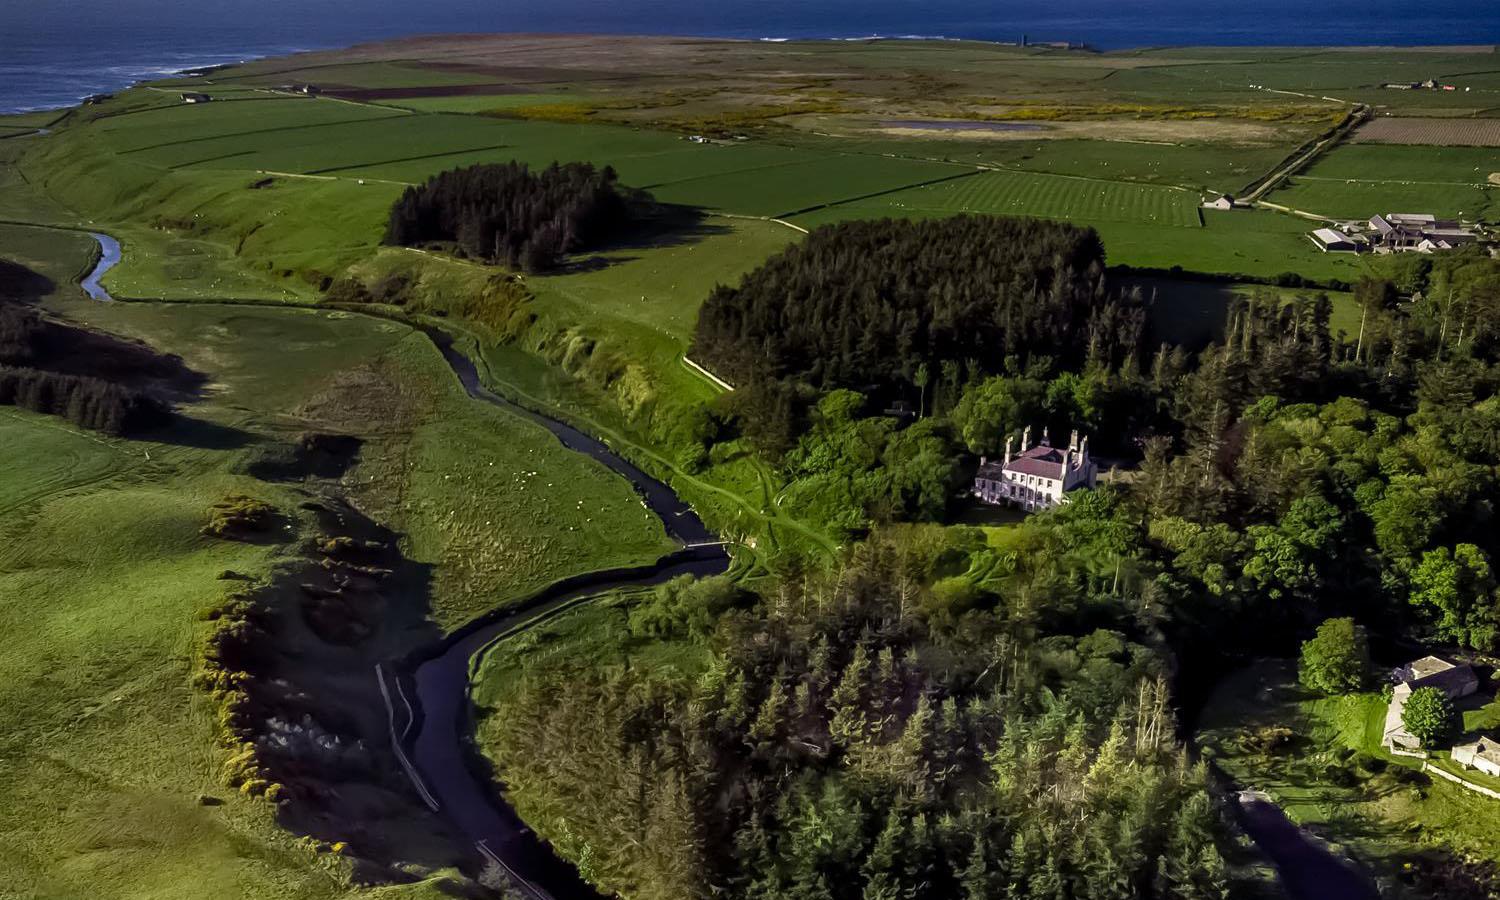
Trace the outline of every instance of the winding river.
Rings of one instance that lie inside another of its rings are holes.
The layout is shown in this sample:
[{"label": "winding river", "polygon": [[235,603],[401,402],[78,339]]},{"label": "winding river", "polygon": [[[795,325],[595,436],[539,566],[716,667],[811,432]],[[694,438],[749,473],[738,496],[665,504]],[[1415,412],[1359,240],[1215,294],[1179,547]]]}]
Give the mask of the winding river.
[{"label": "winding river", "polygon": [[[534,900],[602,900],[570,864],[558,857],[504,802],[482,768],[470,740],[473,730],[469,692],[476,658],[493,642],[579,599],[615,589],[652,586],[682,574],[707,575],[726,571],[730,558],[719,540],[672,489],[614,452],[605,443],[562,422],[514,404],[483,387],[474,363],[455,348],[451,336],[435,327],[425,329],[471,397],[527,419],[551,431],[566,449],[589,456],[627,480],[681,548],[648,566],[594,572],[561,580],[518,604],[512,604],[468,624],[440,642],[375,669],[387,707],[393,748],[417,792],[433,810],[444,815],[487,859],[510,874],[524,894]],[[1239,798],[1240,820],[1246,831],[1275,866],[1287,891],[1296,900],[1374,900],[1378,896],[1363,875],[1295,825],[1263,795],[1244,793]],[[95,300],[112,300],[99,281],[121,258],[120,244],[105,234],[94,234],[101,246],[101,259],[82,284]]]},{"label": "winding river", "polygon": [[88,296],[94,300],[107,302],[114,300],[102,284],[102,277],[122,260],[122,248],[118,241],[109,235],[90,232],[91,236],[98,242],[100,249],[100,257],[95,266],[81,282],[81,286]]},{"label": "winding river", "polygon": [[567,449],[591,457],[627,480],[682,548],[649,566],[593,572],[559,581],[518,605],[507,606],[460,629],[435,646],[420,650],[405,660],[376,669],[391,715],[393,741],[409,777],[429,806],[445,815],[487,858],[510,873],[529,897],[556,900],[599,897],[570,864],[559,859],[499,798],[496,786],[478,772],[468,738],[473,732],[469,694],[474,662],[490,644],[513,630],[575,600],[614,589],[655,585],[683,574],[706,575],[722,573],[729,565],[729,555],[693,510],[667,486],[612,451],[606,444],[564,423],[515,405],[483,387],[472,361],[454,348],[450,337],[439,330],[427,330],[470,396],[530,420],[551,431]]}]

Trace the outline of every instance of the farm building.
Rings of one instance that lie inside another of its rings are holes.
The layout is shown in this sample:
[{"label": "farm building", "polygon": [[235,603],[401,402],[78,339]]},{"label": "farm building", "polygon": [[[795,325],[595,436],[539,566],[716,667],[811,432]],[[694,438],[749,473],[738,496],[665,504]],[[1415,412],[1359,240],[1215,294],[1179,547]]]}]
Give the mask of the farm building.
[{"label": "farm building", "polygon": [[203,103],[210,102],[213,98],[208,94],[196,92],[184,92],[180,94],[182,102],[190,104]]},{"label": "farm building", "polygon": [[1490,738],[1482,737],[1473,743],[1454,746],[1451,751],[1451,758],[1453,762],[1466,768],[1472,768],[1490,775],[1500,777],[1500,743]]},{"label": "farm building", "polygon": [[1334,253],[1356,253],[1366,248],[1365,243],[1341,231],[1331,228],[1321,228],[1312,233],[1311,238],[1318,247],[1325,252]]},{"label": "farm building", "polygon": [[1231,195],[1223,194],[1203,203],[1204,208],[1220,210],[1233,210],[1237,204],[1235,200]]},{"label": "farm building", "polygon": [[1474,694],[1478,689],[1478,678],[1470,666],[1457,664],[1435,656],[1428,656],[1410,663],[1392,672],[1392,679],[1396,684],[1386,715],[1383,734],[1383,744],[1388,747],[1410,750],[1420,749],[1420,741],[1405,728],[1402,717],[1406,701],[1415,689],[1427,687],[1436,687],[1454,700]]},{"label": "farm building", "polygon": [[1078,432],[1073,431],[1067,451],[1052,447],[1044,427],[1040,444],[1029,447],[1031,431],[1029,425],[1023,433],[1020,454],[1013,455],[1013,439],[1007,438],[1004,460],[998,463],[983,458],[974,482],[973,495],[986,504],[1016,506],[1029,511],[1048,509],[1067,502],[1067,492],[1079,488],[1093,488],[1097,481],[1097,466],[1089,457],[1087,436],[1080,441]]},{"label": "farm building", "polygon": [[1455,221],[1439,219],[1429,214],[1391,213],[1373,216],[1365,223],[1350,223],[1337,228],[1327,227],[1315,231],[1309,237],[1324,252],[1361,252],[1372,249],[1377,253],[1418,252],[1428,253],[1455,248],[1479,240],[1479,234]]}]

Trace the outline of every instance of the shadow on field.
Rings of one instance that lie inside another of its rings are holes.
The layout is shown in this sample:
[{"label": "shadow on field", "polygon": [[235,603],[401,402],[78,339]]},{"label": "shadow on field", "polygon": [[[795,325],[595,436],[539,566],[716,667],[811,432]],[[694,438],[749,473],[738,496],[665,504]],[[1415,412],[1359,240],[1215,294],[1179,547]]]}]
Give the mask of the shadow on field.
[{"label": "shadow on field", "polygon": [[255,436],[240,429],[196,418],[177,411],[172,417],[168,426],[153,433],[141,435],[159,443],[189,448],[211,450],[232,450],[244,448],[256,440]]},{"label": "shadow on field", "polygon": [[708,222],[708,212],[700,208],[676,205],[660,205],[649,215],[638,221],[628,234],[618,236],[599,252],[573,259],[559,271],[563,274],[597,271],[640,258],[628,254],[632,251],[656,250],[698,243],[708,238],[729,233],[732,229],[722,224]]},{"label": "shadow on field", "polygon": [[386,705],[374,669],[378,662],[441,639],[440,629],[430,620],[432,567],[410,561],[399,550],[397,535],[371,520],[340,497],[306,491],[299,518],[316,522],[305,534],[296,560],[284,566],[268,585],[230,588],[228,609],[219,620],[220,638],[209,643],[229,688],[218,692],[237,749],[227,772],[231,787],[276,803],[278,823],[293,833],[310,838],[321,851],[349,859],[354,879],[360,886],[412,883],[444,869],[475,869],[467,844],[415,794],[392,748]]},{"label": "shadow on field", "polygon": [[32,302],[52,294],[56,289],[56,283],[51,279],[23,265],[4,259],[0,259],[0,299],[9,299]]}]

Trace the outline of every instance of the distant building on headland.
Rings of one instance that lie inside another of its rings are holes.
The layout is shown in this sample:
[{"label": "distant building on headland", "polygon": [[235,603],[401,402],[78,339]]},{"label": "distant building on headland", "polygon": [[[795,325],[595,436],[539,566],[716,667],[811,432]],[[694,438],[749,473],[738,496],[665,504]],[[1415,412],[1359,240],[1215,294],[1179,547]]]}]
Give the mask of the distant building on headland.
[{"label": "distant building on headland", "polygon": [[1068,502],[1067,492],[1079,488],[1093,488],[1097,482],[1097,466],[1089,456],[1087,436],[1080,441],[1078,431],[1073,431],[1067,450],[1052,447],[1044,427],[1040,444],[1030,447],[1031,429],[1028,425],[1022,436],[1020,454],[1013,455],[1013,438],[1007,438],[1004,460],[996,463],[983,457],[973,485],[973,495],[983,502],[994,505],[1011,505],[1030,511],[1046,509]]},{"label": "distant building on headland", "polygon": [[1453,249],[1480,240],[1479,232],[1456,221],[1440,219],[1430,214],[1391,213],[1374,216],[1365,223],[1348,223],[1337,228],[1329,227],[1317,229],[1308,236],[1324,252],[1357,253],[1371,251],[1378,253],[1416,252],[1429,253]]},{"label": "distant building on headland", "polygon": [[1456,85],[1439,83],[1434,77],[1421,82],[1389,82],[1381,85],[1382,89],[1393,90],[1428,90],[1452,92],[1459,90]]},{"label": "distant building on headland", "polygon": [[183,103],[193,104],[210,102],[213,98],[206,93],[192,92],[184,92],[180,94]]}]

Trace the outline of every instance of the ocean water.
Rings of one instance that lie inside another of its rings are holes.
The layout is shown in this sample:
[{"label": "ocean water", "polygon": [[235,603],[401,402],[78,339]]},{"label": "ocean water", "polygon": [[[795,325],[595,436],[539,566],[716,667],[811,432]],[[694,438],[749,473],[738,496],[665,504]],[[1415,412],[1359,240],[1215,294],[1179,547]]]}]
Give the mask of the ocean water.
[{"label": "ocean water", "polygon": [[1404,45],[1500,43],[1500,0],[1472,0],[1443,4],[1367,0],[1354,4],[1317,4],[1299,0],[947,0],[483,0],[0,0],[0,112],[66,106],[84,96],[189,68],[418,33],[461,32],[544,32],[699,35],[747,38],[834,38],[926,36],[991,40],[1071,40],[1104,49],[1168,45]]}]

